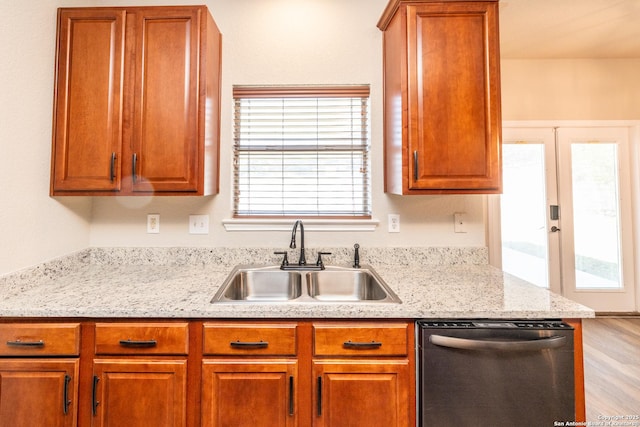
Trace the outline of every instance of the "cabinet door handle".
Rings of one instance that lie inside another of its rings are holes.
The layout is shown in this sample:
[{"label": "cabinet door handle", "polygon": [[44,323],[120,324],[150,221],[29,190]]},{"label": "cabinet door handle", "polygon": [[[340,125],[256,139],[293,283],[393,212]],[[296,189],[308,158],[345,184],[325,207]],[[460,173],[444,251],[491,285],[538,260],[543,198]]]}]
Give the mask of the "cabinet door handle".
[{"label": "cabinet door handle", "polygon": [[417,181],[418,179],[418,152],[417,150],[413,152],[413,163],[414,181]]},{"label": "cabinet door handle", "polygon": [[343,345],[345,348],[358,349],[366,349],[379,348],[382,346],[382,342],[373,341],[367,342],[353,342],[349,340],[349,341],[344,342]]},{"label": "cabinet door handle", "polygon": [[156,347],[157,345],[157,340],[134,340],[128,339],[126,340],[121,340],[120,339],[119,344],[124,347],[135,348],[149,348]]},{"label": "cabinet door handle", "polygon": [[317,382],[317,415],[318,417],[322,416],[322,377],[318,375]]},{"label": "cabinet door handle", "polygon": [[269,342],[265,341],[251,342],[247,342],[236,340],[238,341],[231,341],[230,344],[231,347],[240,348],[267,348],[269,344]]},{"label": "cabinet door handle", "polygon": [[6,344],[7,346],[20,347],[44,347],[46,343],[42,340],[36,341],[22,341],[19,339],[12,341],[7,341]]},{"label": "cabinet door handle", "polygon": [[290,375],[289,380],[289,415],[292,416],[294,415],[294,377]]},{"label": "cabinet door handle", "polygon": [[68,414],[69,405],[71,404],[71,400],[69,398],[69,384],[72,378],[69,375],[65,375],[64,381],[63,394],[63,414],[66,415]]},{"label": "cabinet door handle", "polygon": [[93,379],[92,396],[92,410],[93,416],[97,416],[97,408],[99,404],[99,402],[97,399],[97,390],[99,379],[99,377],[94,375]]},{"label": "cabinet door handle", "polygon": [[111,156],[110,171],[110,181],[113,182],[115,178],[115,169],[116,153],[114,152],[113,151]]},{"label": "cabinet door handle", "polygon": [[137,179],[136,171],[137,169],[137,153],[134,153],[132,156],[132,179],[134,184],[136,183]]}]

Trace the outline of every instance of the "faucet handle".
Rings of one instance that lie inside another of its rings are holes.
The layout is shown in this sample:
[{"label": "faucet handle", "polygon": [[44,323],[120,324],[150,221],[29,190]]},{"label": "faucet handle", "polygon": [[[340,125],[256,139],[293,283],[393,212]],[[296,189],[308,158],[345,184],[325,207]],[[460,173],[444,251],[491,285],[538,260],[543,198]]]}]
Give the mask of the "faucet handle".
[{"label": "faucet handle", "polygon": [[287,266],[289,265],[288,257],[288,253],[285,251],[277,251],[273,253],[276,255],[282,255],[284,256],[280,267],[282,269]]},{"label": "faucet handle", "polygon": [[354,254],[354,263],[353,267],[356,268],[360,268],[360,263],[359,250],[360,246],[357,242],[354,246],[355,253]]},{"label": "faucet handle", "polygon": [[329,252],[318,252],[317,255],[316,266],[318,266],[322,268],[320,269],[324,269],[324,264],[322,259],[322,255],[330,255],[333,253]]}]

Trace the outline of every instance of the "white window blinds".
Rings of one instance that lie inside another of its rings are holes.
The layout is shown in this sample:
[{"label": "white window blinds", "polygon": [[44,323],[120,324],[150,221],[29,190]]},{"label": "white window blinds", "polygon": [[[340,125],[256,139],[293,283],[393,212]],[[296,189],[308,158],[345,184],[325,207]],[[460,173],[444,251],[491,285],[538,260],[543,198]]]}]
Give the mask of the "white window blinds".
[{"label": "white window blinds", "polygon": [[234,87],[234,217],[354,217],[369,218],[371,214],[369,151],[369,86],[349,86],[345,87]]}]

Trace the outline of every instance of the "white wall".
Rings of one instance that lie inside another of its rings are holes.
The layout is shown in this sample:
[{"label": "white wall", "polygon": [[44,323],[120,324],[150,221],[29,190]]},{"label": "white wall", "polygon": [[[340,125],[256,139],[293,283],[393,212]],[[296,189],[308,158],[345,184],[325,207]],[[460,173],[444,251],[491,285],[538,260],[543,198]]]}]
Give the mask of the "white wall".
[{"label": "white wall", "polygon": [[[254,246],[286,248],[290,238],[286,232],[226,232],[221,221],[231,217],[232,153],[232,84],[371,84],[373,199],[373,216],[382,222],[375,232],[307,232],[306,243],[310,246],[346,246],[358,242],[364,246],[484,246],[483,196],[403,197],[386,195],[383,191],[382,122],[382,34],[375,26],[388,0],[208,0],[207,4],[223,35],[222,135],[221,140],[221,193],[211,198],[156,198],[143,200],[95,198],[91,227],[91,246]],[[210,215],[210,235],[188,235],[188,214],[205,213]],[[453,212],[467,211],[468,233],[458,234],[453,233]],[[161,217],[161,233],[156,235],[146,234],[146,213],[159,213]],[[387,233],[387,213],[399,213],[401,217],[401,232],[396,234]],[[108,4],[129,4],[129,1],[112,1]],[[162,4],[154,0],[137,4]]]},{"label": "white wall", "polygon": [[640,120],[640,58],[638,59],[576,59],[550,60],[502,59],[502,104],[503,120]]},{"label": "white wall", "polygon": [[55,200],[48,197],[50,160],[56,19],[57,0],[37,1],[0,0],[0,16],[4,17],[0,30],[0,266],[0,274],[36,264],[64,253],[72,252],[86,247],[89,241],[91,199],[81,198],[65,200]]}]

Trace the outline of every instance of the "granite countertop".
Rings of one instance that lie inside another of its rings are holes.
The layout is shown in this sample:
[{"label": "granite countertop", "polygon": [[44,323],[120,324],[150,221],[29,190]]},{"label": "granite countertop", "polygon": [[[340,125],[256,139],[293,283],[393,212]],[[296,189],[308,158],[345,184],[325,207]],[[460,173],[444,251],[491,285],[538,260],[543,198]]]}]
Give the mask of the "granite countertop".
[{"label": "granite countertop", "polygon": [[[580,304],[525,282],[486,264],[486,248],[381,248],[361,249],[362,262],[371,265],[401,300],[402,304],[350,303],[327,303],[211,304],[211,299],[235,265],[253,263],[272,265],[279,261],[271,249],[133,248],[93,248],[0,278],[0,317],[71,318],[394,318],[410,319],[425,318],[585,318],[594,316],[594,311]],[[326,264],[347,265],[350,259],[350,249],[329,249],[334,255],[326,258]],[[307,259],[313,259],[313,250],[308,250]]]}]

